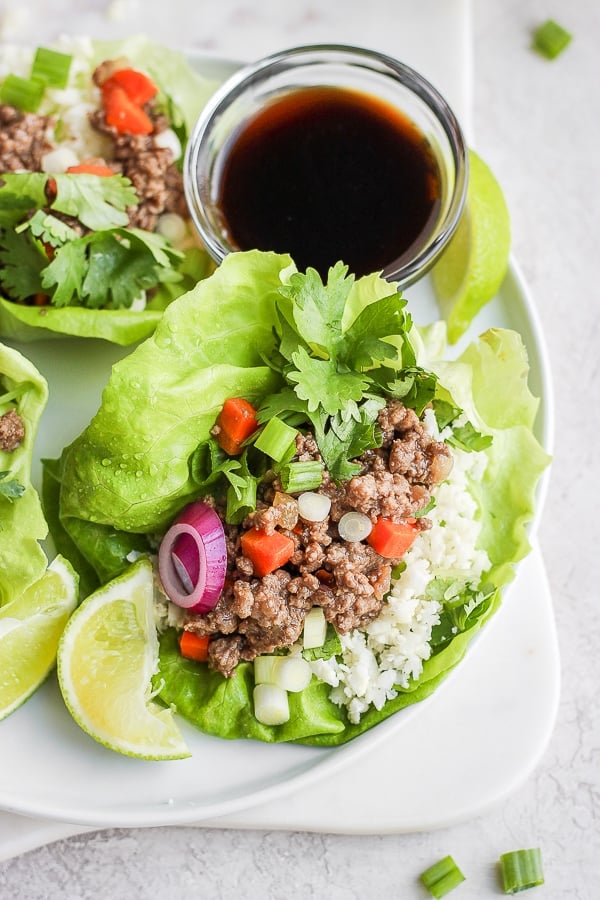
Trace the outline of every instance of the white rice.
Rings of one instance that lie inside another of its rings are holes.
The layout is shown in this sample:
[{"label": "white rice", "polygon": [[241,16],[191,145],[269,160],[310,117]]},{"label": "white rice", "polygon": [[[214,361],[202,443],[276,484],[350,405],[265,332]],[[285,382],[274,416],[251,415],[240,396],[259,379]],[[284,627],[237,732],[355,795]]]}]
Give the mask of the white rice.
[{"label": "white rice", "polygon": [[[448,577],[476,588],[490,563],[486,552],[477,546],[481,527],[476,502],[469,490],[469,480],[481,480],[487,461],[485,453],[453,450],[454,464],[450,477],[435,490],[436,505],[428,515],[432,523],[431,529],[421,532],[404,558],[406,568],[395,582],[379,617],[365,628],[341,637],[342,655],[311,663],[313,674],[332,688],[330,695],[334,703],[345,707],[350,721],[355,724],[371,706],[379,710],[399,693],[396,687],[406,688],[422,674],[424,661],[429,658],[432,629],[440,620],[440,603],[425,596],[428,585],[436,577]],[[440,438],[434,416],[431,412],[425,416],[426,427],[435,437]]]}]

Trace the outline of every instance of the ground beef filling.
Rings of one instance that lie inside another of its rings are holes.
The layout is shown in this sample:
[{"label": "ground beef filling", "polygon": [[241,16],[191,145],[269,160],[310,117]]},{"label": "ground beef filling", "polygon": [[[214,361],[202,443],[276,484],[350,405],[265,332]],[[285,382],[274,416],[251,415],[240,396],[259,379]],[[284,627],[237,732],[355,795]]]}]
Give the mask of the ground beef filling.
[{"label": "ground beef filling", "polygon": [[10,105],[0,104],[0,172],[31,171],[40,171],[42,157],[53,148],[46,137],[50,123],[49,117],[19,111]]},{"label": "ground beef filling", "polygon": [[23,421],[16,410],[12,409],[0,416],[0,450],[7,452],[12,452],[20,446],[25,436],[25,430]]},{"label": "ground beef filling", "polygon": [[[188,216],[184,193],[182,176],[174,162],[172,151],[157,142],[157,136],[170,127],[169,119],[155,110],[154,102],[150,101],[143,108],[153,123],[153,132],[148,135],[136,135],[120,133],[106,122],[104,111],[99,109],[90,114],[90,122],[95,129],[110,138],[114,149],[110,167],[130,179],[139,199],[139,204],[128,209],[130,225],[151,231],[155,229],[159,216],[169,212],[176,213],[185,218]],[[101,84],[114,67],[113,63],[105,62],[98,67],[93,76],[95,83]]]},{"label": "ground beef filling", "polygon": [[[447,445],[432,438],[414,412],[397,401],[390,401],[378,416],[383,435],[382,448],[365,452],[357,461],[361,466],[361,473],[340,486],[326,473],[319,491],[331,498],[331,512],[323,522],[309,523],[299,519],[295,500],[272,506],[278,482],[266,489],[256,511],[240,526],[226,526],[228,557],[228,575],[222,595],[212,612],[201,615],[189,614],[184,628],[210,637],[208,666],[230,677],[239,662],[292,645],[300,638],[306,614],[314,605],[322,608],[328,622],[341,634],[363,627],[378,616],[390,587],[391,571],[397,560],[384,559],[366,543],[342,541],[336,525],[344,513],[355,510],[374,520],[381,516],[400,522],[427,507],[432,487],[446,478],[452,468],[452,458]],[[296,549],[288,565],[262,578],[254,576],[252,562],[241,553],[240,536],[249,526],[270,531],[277,529],[293,540]],[[321,459],[313,435],[300,435],[296,443],[298,460]],[[421,530],[431,527],[426,516],[415,519]]]},{"label": "ground beef filling", "polygon": [[[168,119],[156,110],[152,100],[143,107],[153,123],[153,132],[148,135],[122,134],[106,123],[104,112],[101,108],[90,113],[90,122],[96,130],[109,137],[112,143],[112,155],[110,161],[95,158],[94,162],[107,164],[112,169],[130,179],[139,199],[139,204],[128,209],[130,225],[151,231],[155,229],[160,215],[164,213],[176,213],[184,218],[188,218],[181,173],[175,164],[172,151],[167,147],[161,146],[158,136],[171,126]],[[47,137],[53,123],[51,117],[22,112],[7,104],[0,104],[0,173],[19,171],[42,172],[42,157],[54,148]],[[97,85],[115,68],[115,62],[107,61],[97,68],[93,77]]]}]

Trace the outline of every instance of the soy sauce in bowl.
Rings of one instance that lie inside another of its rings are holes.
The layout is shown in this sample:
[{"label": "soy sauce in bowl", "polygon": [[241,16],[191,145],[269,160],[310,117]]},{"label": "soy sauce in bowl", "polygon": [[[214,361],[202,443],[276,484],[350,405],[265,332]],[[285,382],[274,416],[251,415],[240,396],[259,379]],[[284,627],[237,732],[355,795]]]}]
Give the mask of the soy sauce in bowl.
[{"label": "soy sauce in bowl", "polygon": [[289,252],[300,269],[313,265],[324,277],[330,265],[339,259],[347,263],[358,276],[382,269],[392,259],[411,257],[422,247],[438,216],[442,186],[440,169],[435,154],[424,135],[405,114],[379,99],[354,91],[332,87],[307,87],[282,96],[257,113],[234,138],[225,157],[216,197],[230,241],[239,248]]},{"label": "soy sauce in bowl", "polygon": [[190,213],[205,246],[218,264],[230,251],[256,249],[289,253],[300,270],[312,266],[325,276],[329,267],[341,259],[357,276],[377,271],[405,287],[427,272],[456,229],[464,205],[468,173],[467,149],[458,121],[440,93],[416,71],[383,53],[341,45],[316,45],[281,51],[242,69],[227,81],[203,110],[189,139],[184,166],[184,185]]}]

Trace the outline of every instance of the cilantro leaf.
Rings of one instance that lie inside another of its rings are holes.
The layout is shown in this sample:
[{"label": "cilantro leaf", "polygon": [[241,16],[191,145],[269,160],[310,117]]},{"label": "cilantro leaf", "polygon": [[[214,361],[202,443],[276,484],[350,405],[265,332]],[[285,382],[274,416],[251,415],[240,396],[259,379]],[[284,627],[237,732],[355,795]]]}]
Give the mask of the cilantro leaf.
[{"label": "cilantro leaf", "polygon": [[17,300],[24,300],[36,294],[43,292],[42,279],[42,272],[49,261],[41,245],[27,233],[17,234],[12,228],[0,228],[0,283],[8,295]]},{"label": "cilantro leaf", "polygon": [[42,210],[37,210],[31,218],[16,228],[16,232],[21,233],[28,229],[30,230],[31,234],[43,242],[55,248],[78,237],[77,232],[69,225],[51,214],[47,213]]},{"label": "cilantro leaf", "polygon": [[264,424],[274,417],[278,417],[288,424],[301,424],[309,419],[308,409],[305,401],[300,399],[291,387],[284,387],[280,392],[268,396],[257,411],[257,419],[260,424]]},{"label": "cilantro leaf", "polygon": [[11,211],[16,210],[20,211],[18,221],[22,218],[25,211],[46,206],[48,202],[46,192],[48,177],[45,173],[17,172],[2,173],[0,188],[0,220],[4,221],[4,214],[10,217]]},{"label": "cilantro leaf", "polygon": [[438,376],[417,366],[403,368],[400,372],[392,374],[387,370],[377,374],[379,378],[391,375],[391,380],[387,381],[383,380],[384,390],[391,396],[403,401],[404,405],[415,410],[416,414],[421,416],[425,408],[434,400]]},{"label": "cilantro leaf", "polygon": [[446,440],[448,444],[467,451],[479,451],[487,449],[491,446],[493,439],[491,435],[484,435],[475,428],[469,420],[464,425],[453,428],[452,433]]},{"label": "cilantro leaf", "polygon": [[163,280],[177,280],[182,276],[165,266],[159,265],[156,260],[168,262],[170,257],[179,257],[179,253],[171,250],[160,236],[149,235],[139,230],[114,229],[95,232],[69,242],[56,250],[54,258],[42,275],[43,287],[49,290],[55,289],[51,299],[54,306],[79,304],[92,308],[129,308],[134,299]]},{"label": "cilantro leaf", "polygon": [[82,298],[87,306],[95,308],[110,306],[117,308],[127,308],[141,292],[155,285],[157,281],[155,266],[146,248],[138,242],[119,240],[115,232],[96,232],[89,237],[88,267],[82,285]]},{"label": "cilantro leaf", "polygon": [[61,174],[53,176],[56,183],[56,195],[51,208],[76,218],[89,229],[97,231],[128,225],[129,218],[125,211],[127,207],[137,205],[138,201],[137,195],[130,181],[122,175],[114,175],[109,177],[87,174]]},{"label": "cilantro leaf", "polygon": [[118,229],[114,232],[118,234],[124,239],[143,245],[159,266],[170,270],[170,268],[175,260],[184,258],[184,254],[171,246],[169,242],[158,233],[133,227],[125,229]]},{"label": "cilantro leaf", "polygon": [[493,586],[484,584],[477,588],[472,588],[450,578],[443,579],[435,578],[427,587],[427,597],[436,601],[441,604],[440,621],[432,628],[431,643],[432,650],[439,651],[458,633],[466,631],[472,627],[481,616],[485,614],[493,601],[495,590]]},{"label": "cilantro leaf", "polygon": [[347,275],[348,267],[339,261],[329,271],[326,286],[315,269],[308,268],[306,274],[294,273],[290,278],[289,285],[280,288],[282,295],[293,300],[293,317],[297,332],[318,356],[328,356],[332,361],[337,361],[339,348],[342,338],[342,319],[347,299],[355,278]]},{"label": "cilantro leaf", "polygon": [[444,428],[450,426],[452,430],[452,434],[446,438],[446,443],[468,452],[484,450],[490,447],[493,442],[492,436],[483,434],[476,429],[470,421],[465,421],[461,424],[454,424],[463,414],[463,410],[450,401],[439,398],[434,398],[432,406],[440,432]]},{"label": "cilantro leaf", "polygon": [[372,303],[365,307],[343,336],[343,360],[354,368],[359,369],[372,366],[374,361],[398,357],[397,347],[380,339],[402,333],[405,326],[404,307],[406,303],[397,292],[388,297]]},{"label": "cilantro leaf", "polygon": [[365,376],[349,370],[339,371],[332,360],[323,360],[311,358],[303,347],[291,356],[297,369],[287,372],[287,379],[296,385],[295,390],[300,399],[307,401],[308,411],[316,411],[320,405],[328,414],[333,414],[343,409],[351,401],[357,402],[361,400],[370,383]]},{"label": "cilantro leaf", "polygon": [[432,405],[437,424],[440,432],[462,414],[462,409],[451,402],[451,401],[440,398],[435,398]]},{"label": "cilantro leaf", "polygon": [[87,238],[80,238],[66,244],[57,250],[53,260],[44,270],[42,274],[42,285],[44,290],[51,293],[51,301],[54,306],[61,307],[70,305],[81,296],[81,286],[87,263]]},{"label": "cilantro leaf", "polygon": [[0,496],[12,502],[22,496],[26,488],[15,479],[8,479],[9,471],[0,471]]},{"label": "cilantro leaf", "polygon": [[351,461],[358,457],[366,450],[381,446],[382,434],[377,422],[377,414],[386,401],[382,399],[368,399],[358,408],[356,418],[345,417],[341,412],[330,418],[323,416],[311,416],[317,443],[325,464],[332,477],[337,483],[348,480],[361,472],[361,465]]}]

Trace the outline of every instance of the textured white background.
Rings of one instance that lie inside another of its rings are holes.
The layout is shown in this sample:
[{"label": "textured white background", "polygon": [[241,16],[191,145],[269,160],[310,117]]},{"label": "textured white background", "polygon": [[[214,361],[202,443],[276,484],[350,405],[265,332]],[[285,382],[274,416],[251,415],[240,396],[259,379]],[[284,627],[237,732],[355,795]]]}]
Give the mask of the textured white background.
[{"label": "textured white background", "polygon": [[[452,896],[469,900],[500,896],[494,862],[504,850],[535,845],[542,847],[547,882],[530,895],[551,900],[593,900],[599,896],[600,852],[600,714],[598,705],[600,620],[598,602],[600,529],[596,512],[600,375],[599,371],[600,145],[600,8],[596,0],[473,0],[474,44],[474,142],[503,184],[512,214],[514,250],[537,302],[550,352],[555,385],[557,427],[555,461],[540,539],[553,593],[563,665],[562,699],[555,734],[538,768],[525,785],[493,811],[472,822],[429,834],[356,836],[182,828],[104,831],[71,838],[0,864],[0,899],[57,900],[176,898],[322,898],[348,900],[380,897],[425,898],[416,876],[439,856],[452,853],[470,877]],[[142,30],[171,44],[177,43],[234,58],[250,58],[291,44],[328,40],[360,43],[393,53],[395,30],[401,27],[394,0],[329,2],[322,0],[197,1],[91,0],[2,0],[0,10],[3,39],[37,44],[67,30],[106,38]],[[571,46],[559,60],[547,63],[530,51],[530,29],[551,15],[576,34]]]}]

